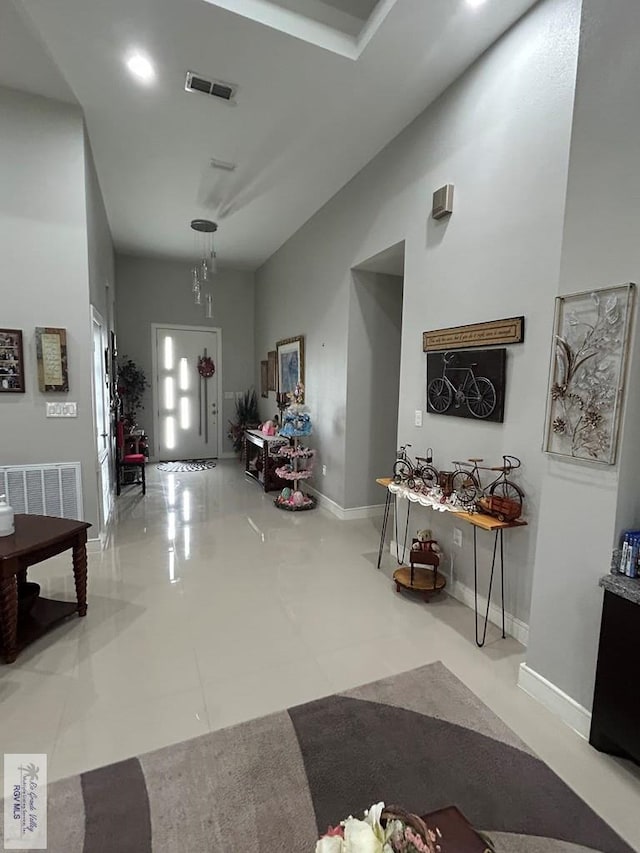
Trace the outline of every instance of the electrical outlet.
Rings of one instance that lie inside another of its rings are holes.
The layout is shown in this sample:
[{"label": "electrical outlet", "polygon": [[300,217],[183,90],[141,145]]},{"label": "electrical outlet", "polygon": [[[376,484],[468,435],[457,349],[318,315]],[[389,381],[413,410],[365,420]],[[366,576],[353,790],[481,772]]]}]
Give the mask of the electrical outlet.
[{"label": "electrical outlet", "polygon": [[414,422],[416,427],[422,427],[423,421],[422,414],[422,410],[415,410],[415,420]]},{"label": "electrical outlet", "polygon": [[327,475],[327,466],[323,464],[322,467],[322,475],[325,476]]},{"label": "electrical outlet", "polygon": [[462,546],[462,530],[459,528],[454,528],[453,533],[453,544],[461,549]]},{"label": "electrical outlet", "polygon": [[71,417],[77,417],[77,402],[46,402],[46,418]]}]

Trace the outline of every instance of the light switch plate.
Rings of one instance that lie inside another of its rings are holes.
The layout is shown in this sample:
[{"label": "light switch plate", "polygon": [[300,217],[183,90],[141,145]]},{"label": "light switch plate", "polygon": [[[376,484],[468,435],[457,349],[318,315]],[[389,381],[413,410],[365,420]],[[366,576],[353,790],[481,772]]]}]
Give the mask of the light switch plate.
[{"label": "light switch plate", "polygon": [[225,391],[224,394],[224,399],[229,400],[233,400],[235,395],[233,391]]},{"label": "light switch plate", "polygon": [[415,426],[418,427],[422,427],[423,423],[422,414],[422,410],[415,410]]},{"label": "light switch plate", "polygon": [[77,417],[77,402],[46,402],[46,418],[73,417]]}]

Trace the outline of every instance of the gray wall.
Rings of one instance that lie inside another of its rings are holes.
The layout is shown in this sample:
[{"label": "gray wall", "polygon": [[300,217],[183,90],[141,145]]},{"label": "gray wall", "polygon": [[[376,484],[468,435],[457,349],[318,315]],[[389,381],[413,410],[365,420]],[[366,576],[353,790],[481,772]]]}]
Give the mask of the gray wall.
[{"label": "gray wall", "polygon": [[[576,292],[640,279],[640,242],[638,238],[638,212],[640,200],[640,171],[638,167],[640,56],[636,37],[640,29],[640,4],[635,0],[619,0],[605,4],[597,0],[584,0],[561,266],[560,293]],[[636,339],[630,367],[630,386],[617,466],[604,468],[549,460],[544,462],[544,480],[531,615],[531,639],[526,663],[582,705],[591,708],[603,594],[597,585],[599,576],[608,571],[612,546],[623,527],[637,527],[640,521],[640,455],[637,450],[640,433],[639,345]]]},{"label": "gray wall", "polygon": [[[26,394],[0,394],[0,464],[24,464],[81,461],[86,520],[95,523],[97,516],[96,462],[92,412],[91,379],[91,350],[85,184],[85,157],[82,114],[78,108],[7,89],[0,89],[0,326],[23,329],[25,352]],[[69,394],[43,394],[38,390],[34,330],[36,326],[64,327],[67,331],[70,389]],[[78,419],[45,419],[45,401],[78,401]]]},{"label": "gray wall", "polygon": [[103,318],[108,329],[111,327],[115,311],[115,277],[113,244],[102,195],[88,137],[85,130],[84,136],[85,154],[85,177],[89,286],[90,300]]},{"label": "gray wall", "polygon": [[[417,453],[433,445],[436,464],[446,469],[452,459],[477,455],[496,463],[503,452],[518,455],[525,465],[520,481],[526,492],[530,526],[507,537],[507,608],[514,615],[527,622],[539,508],[542,435],[553,302],[557,289],[577,55],[579,0],[548,0],[539,4],[486,53],[478,62],[290,239],[256,274],[256,347],[266,353],[278,338],[306,334],[307,397],[316,423],[315,443],[329,469],[320,490],[340,505],[348,507],[347,484],[353,477],[345,426],[351,269],[391,245],[406,240],[398,443],[410,442]],[[426,361],[420,341],[423,330],[519,314],[527,315],[527,342],[509,349],[508,380],[504,425],[425,415],[423,428],[413,427],[414,410],[426,408]],[[449,221],[436,222],[429,217],[432,191],[447,181],[456,185],[456,210]],[[451,520],[425,511],[424,517],[414,513],[415,528],[429,524],[450,553]],[[456,552],[456,579],[472,587],[471,535],[466,529],[463,550]],[[481,536],[481,560],[487,564],[488,537]]]},{"label": "gray wall", "polygon": [[[220,327],[222,331],[223,352],[222,379],[223,391],[243,391],[254,385],[255,369],[253,330],[254,326],[254,278],[253,273],[221,269],[214,278],[214,315],[212,320],[205,320],[203,306],[194,305],[190,289],[190,266],[188,262],[121,255],[116,255],[116,272],[118,295],[116,310],[118,353],[129,356],[144,369],[150,382],[152,378],[152,323]],[[223,399],[223,452],[232,454],[232,446],[227,437],[228,420],[235,417],[235,400]],[[154,447],[152,404],[152,393],[149,389],[144,400],[145,408],[139,419],[148,432]]]},{"label": "gray wall", "polygon": [[403,286],[403,277],[354,270],[350,295],[346,411],[346,453],[350,474],[345,484],[345,505],[349,507],[370,506],[379,503],[381,490],[374,480],[388,471],[390,459],[394,458],[398,428],[398,404],[400,372]]}]

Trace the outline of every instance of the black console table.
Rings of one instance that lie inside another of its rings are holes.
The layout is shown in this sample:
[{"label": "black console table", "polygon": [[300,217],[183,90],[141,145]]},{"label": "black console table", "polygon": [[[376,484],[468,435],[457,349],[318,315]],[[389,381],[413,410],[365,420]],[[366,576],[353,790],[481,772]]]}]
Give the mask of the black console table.
[{"label": "black console table", "polygon": [[599,585],[605,588],[591,726],[589,741],[598,750],[640,762],[640,579],[632,579],[619,575],[611,574],[602,578]]},{"label": "black console table", "polygon": [[291,484],[275,475],[275,470],[281,463],[278,452],[281,447],[289,445],[289,439],[278,436],[267,436],[257,429],[244,431],[244,448],[245,474],[259,483],[266,492],[280,489]]}]

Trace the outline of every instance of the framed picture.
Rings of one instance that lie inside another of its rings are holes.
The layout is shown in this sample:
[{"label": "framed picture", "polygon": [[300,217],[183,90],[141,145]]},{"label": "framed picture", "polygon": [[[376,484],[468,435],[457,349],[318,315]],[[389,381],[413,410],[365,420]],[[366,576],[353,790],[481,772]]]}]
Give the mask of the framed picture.
[{"label": "framed picture", "polygon": [[25,393],[22,331],[14,329],[0,329],[0,393]]},{"label": "framed picture", "polygon": [[279,341],[276,345],[277,351],[278,389],[280,393],[292,392],[298,382],[304,383],[304,336],[298,336]]},{"label": "framed picture", "polygon": [[261,386],[261,397],[268,398],[268,361],[263,359],[260,363],[261,371],[260,370]]},{"label": "framed picture", "polygon": [[36,350],[39,390],[43,392],[69,392],[67,354],[66,330],[62,328],[36,327]]},{"label": "framed picture", "polygon": [[546,412],[544,450],[554,455],[609,465],[615,464],[620,419],[623,403],[624,383],[632,312],[636,285],[627,284],[619,286],[556,298],[552,352]]},{"label": "framed picture", "polygon": [[268,391],[277,391],[277,351],[268,351]]},{"label": "framed picture", "polygon": [[496,422],[503,422],[506,375],[506,348],[482,350],[462,350],[427,353],[427,413]]}]

